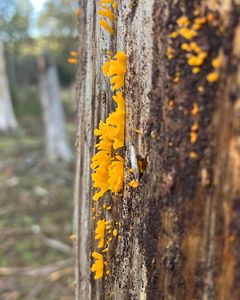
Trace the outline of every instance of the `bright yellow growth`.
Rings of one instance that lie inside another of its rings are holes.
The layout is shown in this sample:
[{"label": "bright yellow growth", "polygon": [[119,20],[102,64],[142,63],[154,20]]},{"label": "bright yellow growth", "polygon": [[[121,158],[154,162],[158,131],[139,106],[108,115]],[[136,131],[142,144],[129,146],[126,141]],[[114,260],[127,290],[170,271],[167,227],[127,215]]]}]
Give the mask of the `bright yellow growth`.
[{"label": "bright yellow growth", "polygon": [[198,154],[194,151],[192,151],[191,153],[190,151],[189,157],[192,159],[197,159],[198,158]]},{"label": "bright yellow growth", "polygon": [[122,189],[123,185],[124,162],[122,157],[118,155],[112,159],[111,156],[113,149],[116,150],[124,146],[124,132],[125,110],[124,99],[121,92],[117,92],[117,93],[113,98],[117,105],[116,111],[110,114],[105,123],[100,120],[99,128],[94,130],[94,135],[99,136],[100,142],[96,146],[98,151],[93,157],[91,167],[94,171],[92,175],[92,179],[94,183],[94,188],[100,189],[94,194],[93,200],[97,201],[101,197],[109,190],[116,194]]},{"label": "bright yellow growth", "polygon": [[108,7],[104,6],[102,6],[102,9],[98,11],[98,13],[99,15],[107,18],[112,22],[114,22],[115,17],[113,12]]},{"label": "bright yellow growth", "polygon": [[72,64],[78,64],[78,59],[74,58],[68,58],[68,62]]},{"label": "bright yellow growth", "polygon": [[78,57],[78,52],[74,51],[72,51],[71,50],[70,55],[74,57]]},{"label": "bright yellow growth", "polygon": [[109,178],[108,182],[109,186],[109,189],[112,193],[117,194],[123,188],[124,172],[124,160],[121,156],[118,155],[117,154],[116,159],[114,159],[109,167]]},{"label": "bright yellow growth", "polygon": [[221,62],[219,58],[216,58],[212,60],[212,66],[217,69],[221,67]]},{"label": "bright yellow growth", "polygon": [[196,143],[198,139],[198,134],[195,132],[191,132],[190,135],[190,140],[192,144]]},{"label": "bright yellow growth", "polygon": [[174,56],[174,49],[172,47],[168,47],[167,50],[167,55],[168,59],[172,59]]},{"label": "bright yellow growth", "polygon": [[212,72],[208,74],[207,77],[207,81],[209,81],[211,83],[217,81],[219,77],[219,74],[216,72]]},{"label": "bright yellow growth", "polygon": [[198,53],[198,55],[191,55],[188,59],[188,64],[191,66],[199,66],[203,65],[204,61],[205,60],[207,56],[207,52],[201,51],[203,52]]},{"label": "bright yellow growth", "polygon": [[105,220],[99,220],[97,223],[97,227],[95,231],[95,240],[100,240],[98,244],[98,248],[102,248],[104,247],[105,235]]},{"label": "bright yellow growth", "polygon": [[101,0],[99,3],[99,5],[106,4],[112,4],[115,2],[112,0]]},{"label": "bright yellow growth", "polygon": [[112,89],[113,91],[121,88],[124,86],[124,82],[125,76],[127,69],[127,58],[125,53],[123,52],[118,52],[114,58],[107,62],[106,62],[102,68],[103,73],[108,77],[111,77],[110,82],[113,86]]},{"label": "bright yellow growth", "polygon": [[104,264],[103,259],[103,255],[99,253],[95,252],[93,252],[92,255],[93,258],[95,258],[95,263],[92,265],[91,270],[93,272],[95,272],[95,276],[94,277],[95,280],[99,279],[103,277]]},{"label": "bright yellow growth", "polygon": [[118,233],[117,229],[114,229],[113,231],[113,235],[115,238],[118,234]]},{"label": "bright yellow growth", "polygon": [[185,16],[180,17],[177,21],[177,24],[181,27],[187,27],[189,24],[190,23],[188,18]]},{"label": "bright yellow growth", "polygon": [[101,19],[99,22],[100,26],[107,30],[112,36],[114,32],[113,29],[105,20]]},{"label": "bright yellow growth", "polygon": [[170,37],[175,39],[176,37],[177,39],[178,33],[179,32],[174,31],[176,32],[172,32],[170,35]]},{"label": "bright yellow growth", "polygon": [[193,116],[197,116],[199,112],[199,107],[197,103],[195,103],[194,102],[193,107],[191,112]]},{"label": "bright yellow growth", "polygon": [[129,187],[130,186],[134,188],[136,188],[140,185],[139,184],[137,181],[133,180],[129,183]]},{"label": "bright yellow growth", "polygon": [[200,72],[200,68],[199,67],[195,67],[192,69],[192,73],[195,74],[199,73]]},{"label": "bright yellow growth", "polygon": [[193,39],[197,34],[195,30],[187,28],[183,27],[185,28],[181,28],[179,31],[179,34],[186,39],[189,40]]}]

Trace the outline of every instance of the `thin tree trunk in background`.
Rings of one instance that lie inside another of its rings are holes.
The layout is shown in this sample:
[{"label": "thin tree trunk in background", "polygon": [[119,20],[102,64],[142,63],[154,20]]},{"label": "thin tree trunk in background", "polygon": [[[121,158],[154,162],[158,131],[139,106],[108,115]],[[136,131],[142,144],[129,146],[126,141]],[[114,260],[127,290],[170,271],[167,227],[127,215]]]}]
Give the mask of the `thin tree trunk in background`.
[{"label": "thin tree trunk in background", "polygon": [[63,108],[61,101],[59,81],[56,67],[47,50],[45,54],[39,62],[39,67],[40,71],[39,78],[39,88],[45,126],[46,147],[48,160],[52,162],[59,160],[70,161],[73,159],[73,155],[70,146],[68,137],[66,133],[65,126],[65,122]]},{"label": "thin tree trunk in background", "polygon": [[6,133],[7,131],[11,130],[15,130],[18,126],[15,115],[13,109],[9,88],[9,84],[6,71],[4,52],[4,45],[2,41],[0,41],[0,132]]},{"label": "thin tree trunk in background", "polygon": [[[80,44],[79,55],[80,59],[79,74],[77,80],[77,94],[79,121],[77,137],[77,166],[75,196],[75,212],[76,300],[85,299],[145,299],[152,300],[167,299],[186,300],[201,299],[240,300],[240,292],[240,107],[240,1],[202,1],[142,0],[136,1],[118,0],[118,13],[115,32],[112,38],[99,27],[97,12],[99,8],[97,1],[80,0],[81,17],[79,26]],[[104,119],[111,108],[111,94],[108,82],[101,72],[101,67],[106,59],[106,50],[125,51],[128,57],[128,69],[125,88],[126,116],[125,186],[122,199],[114,200],[112,213],[102,211],[104,216],[122,224],[120,231],[122,238],[114,242],[106,255],[111,272],[106,279],[95,281],[91,273],[91,254],[96,248],[94,237],[95,225],[91,213],[93,189],[91,179],[90,161],[95,152],[94,147],[96,140],[93,133],[100,119]],[[173,41],[170,36],[177,28],[176,20],[183,15],[192,20],[196,18],[193,14],[196,8],[205,16],[209,13],[209,22],[198,31],[197,43],[209,54],[199,73],[193,74],[180,45],[185,41],[179,37]],[[130,145],[134,148],[137,156],[146,162],[146,168],[137,189],[129,187]],[[218,81],[211,83],[205,79],[213,70],[211,62],[217,56],[221,58],[222,64]],[[199,127],[197,143],[191,143],[190,134],[195,118],[192,109],[196,103],[199,108],[198,117]],[[166,58],[169,45],[174,49],[173,59]],[[134,129],[140,129],[143,134],[137,134]]]}]

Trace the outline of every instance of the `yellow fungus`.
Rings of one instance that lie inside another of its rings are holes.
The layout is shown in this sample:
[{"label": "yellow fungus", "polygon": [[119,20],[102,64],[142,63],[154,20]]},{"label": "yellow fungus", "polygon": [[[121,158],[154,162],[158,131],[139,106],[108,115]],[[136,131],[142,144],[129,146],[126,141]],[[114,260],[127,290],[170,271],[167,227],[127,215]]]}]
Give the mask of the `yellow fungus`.
[{"label": "yellow fungus", "polygon": [[201,24],[193,24],[192,29],[196,31],[200,29],[202,26]]},{"label": "yellow fungus", "polygon": [[78,57],[78,52],[75,51],[71,51],[70,54],[71,56]]},{"label": "yellow fungus", "polygon": [[104,253],[109,251],[109,248],[106,248],[101,251]]},{"label": "yellow fungus", "polygon": [[[124,159],[120,156],[118,155],[114,161],[113,161],[109,167],[109,180],[108,178],[109,189],[112,193],[116,194],[121,190],[123,189],[124,173]],[[109,209],[111,208],[106,208]]]},{"label": "yellow fungus", "polygon": [[205,58],[207,57],[207,53],[202,51],[203,52],[198,53],[198,55],[191,55],[188,59],[188,64],[191,66],[201,66],[204,62]]},{"label": "yellow fungus", "polygon": [[107,30],[112,36],[114,32],[113,29],[105,20],[101,19],[99,22],[100,26]]},{"label": "yellow fungus", "polygon": [[78,59],[74,58],[68,58],[68,62],[72,64],[78,64]]},{"label": "yellow fungus", "polygon": [[168,59],[172,59],[174,56],[174,49],[172,47],[168,47],[167,50],[167,55]]},{"label": "yellow fungus", "polygon": [[106,4],[112,4],[115,2],[112,0],[101,0],[99,3],[99,5]]},{"label": "yellow fungus", "polygon": [[196,37],[197,33],[195,30],[186,28],[182,28],[179,30],[179,34],[186,39],[189,40],[194,39],[192,38]]},{"label": "yellow fungus", "polygon": [[107,270],[106,273],[106,275],[109,275],[110,274],[110,270]]},{"label": "yellow fungus", "polygon": [[180,74],[181,73],[177,72],[174,79],[173,80],[174,83],[178,83],[180,80]]},{"label": "yellow fungus", "polygon": [[104,6],[102,6],[102,9],[98,11],[98,13],[99,15],[107,18],[112,22],[114,22],[115,17],[113,12],[108,7]]},{"label": "yellow fungus", "polygon": [[112,160],[111,158],[112,148],[116,150],[124,146],[124,124],[125,112],[124,99],[121,92],[117,92],[113,99],[117,104],[117,109],[112,113],[109,116],[106,120],[106,123],[100,121],[99,128],[95,129],[94,134],[99,137],[100,141],[96,146],[98,151],[93,157],[91,167],[94,171],[92,175],[92,179],[94,183],[94,188],[100,189],[94,194],[93,200],[97,201],[101,197],[109,190],[116,194],[121,190],[123,186],[124,168],[124,161],[122,157],[118,155]]},{"label": "yellow fungus", "polygon": [[189,157],[192,159],[197,159],[198,158],[198,154],[194,151],[192,151],[191,153],[190,151]]},{"label": "yellow fungus", "polygon": [[190,46],[191,50],[195,52],[196,53],[200,53],[202,50],[196,42],[191,42],[189,46]]},{"label": "yellow fungus", "polygon": [[221,67],[221,62],[219,58],[216,58],[212,60],[212,66],[217,69]]},{"label": "yellow fungus", "polygon": [[74,234],[73,234],[69,236],[69,239],[73,241],[77,239],[77,236]]},{"label": "yellow fungus", "polygon": [[93,252],[92,255],[93,258],[95,258],[95,263],[92,265],[91,270],[92,272],[96,272],[95,273],[94,279],[97,280],[102,278],[103,276],[104,265],[103,260],[103,255],[97,252]]},{"label": "yellow fungus", "polygon": [[118,234],[118,233],[117,229],[114,229],[113,231],[113,235],[115,238]]},{"label": "yellow fungus", "polygon": [[170,35],[170,37],[175,39],[178,35],[178,32],[174,31],[176,32],[172,32]]},{"label": "yellow fungus", "polygon": [[185,43],[184,42],[181,46],[181,49],[185,51],[190,52],[192,50],[189,44]]},{"label": "yellow fungus", "polygon": [[208,74],[207,77],[207,81],[211,83],[217,81],[219,77],[219,74],[216,72],[212,72]]},{"label": "yellow fungus", "polygon": [[129,187],[130,186],[134,188],[136,188],[140,185],[139,184],[137,181],[133,180],[129,183]]},{"label": "yellow fungus", "polygon": [[113,2],[112,5],[113,9],[117,9],[118,5],[116,2]]},{"label": "yellow fungus", "polygon": [[206,19],[207,17],[207,21],[210,23],[214,21],[215,19],[215,17],[213,13],[208,13]]},{"label": "yellow fungus", "polygon": [[197,131],[198,131],[199,127],[199,126],[198,122],[194,122],[194,123],[191,128],[191,130],[192,132]]},{"label": "yellow fungus", "polygon": [[96,240],[100,240],[98,244],[98,248],[102,248],[104,247],[105,235],[105,220],[99,220],[97,223],[97,227],[95,231],[95,238]]},{"label": "yellow fungus", "polygon": [[132,168],[130,168],[129,171],[130,173],[134,173],[134,169]]},{"label": "yellow fungus", "polygon": [[113,84],[112,91],[122,88],[124,85],[124,80],[127,69],[127,58],[125,53],[123,52],[118,52],[116,56],[114,58],[116,59],[112,60],[112,59],[104,64],[102,68],[103,73],[108,77],[111,77],[110,82],[112,84]]},{"label": "yellow fungus", "polygon": [[177,20],[177,24],[181,27],[186,27],[190,24],[189,19],[185,16],[183,16],[178,19]]},{"label": "yellow fungus", "polygon": [[174,101],[172,100],[170,100],[168,104],[169,108],[172,109],[174,108]]},{"label": "yellow fungus", "polygon": [[191,112],[193,116],[197,116],[199,112],[199,107],[197,103],[195,103],[194,102],[193,107]]},{"label": "yellow fungus", "polygon": [[109,206],[105,208],[108,210],[111,210],[112,208],[113,207]]},{"label": "yellow fungus", "polygon": [[76,16],[78,16],[79,18],[80,14],[80,8],[77,8],[75,11]]},{"label": "yellow fungus", "polygon": [[199,73],[200,72],[200,68],[199,67],[195,67],[192,69],[192,73],[195,74]]},{"label": "yellow fungus", "polygon": [[191,132],[190,135],[190,140],[192,144],[196,143],[198,138],[198,134],[195,132]]},{"label": "yellow fungus", "polygon": [[199,17],[194,20],[194,24],[201,24],[199,25],[205,24],[207,20],[206,17]]}]

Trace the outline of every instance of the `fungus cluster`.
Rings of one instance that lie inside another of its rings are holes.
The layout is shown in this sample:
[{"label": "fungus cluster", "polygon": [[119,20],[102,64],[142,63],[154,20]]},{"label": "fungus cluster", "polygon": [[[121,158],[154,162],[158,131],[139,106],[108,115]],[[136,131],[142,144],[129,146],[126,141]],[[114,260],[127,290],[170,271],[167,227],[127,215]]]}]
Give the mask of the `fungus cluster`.
[{"label": "fungus cluster", "polygon": [[[124,133],[125,109],[124,100],[122,92],[118,92],[113,96],[113,100],[117,103],[117,107],[115,111],[109,115],[105,122],[100,121],[99,126],[94,132],[95,136],[98,136],[100,141],[96,144],[97,152],[93,157],[91,167],[94,172],[92,175],[94,186],[97,190],[94,195],[93,200],[97,201],[101,197],[109,190],[115,194],[122,190],[123,186],[124,164],[124,160],[116,151],[124,146]],[[114,156],[111,154],[115,152]]]},{"label": "fungus cluster", "polygon": [[68,62],[72,64],[78,64],[78,53],[75,51],[71,51],[70,54],[71,57],[68,58]]},{"label": "fungus cluster", "polygon": [[[206,45],[202,45],[204,41],[201,34],[201,29],[207,30],[210,28],[203,26],[218,26],[219,22],[213,13],[209,12],[205,15],[201,15],[198,8],[193,11],[192,17],[182,16],[176,20],[176,29],[168,35],[170,36],[169,44],[166,50],[166,55],[169,60],[173,59],[177,52],[182,54],[188,67],[194,75],[194,82],[196,82],[196,90],[201,95],[205,93],[205,89],[218,80],[219,76],[219,71],[221,67],[221,62],[219,57],[212,58],[210,43]],[[194,148],[196,143],[197,143],[199,134],[199,105],[195,100],[191,113],[192,122],[189,135],[190,135],[190,142]],[[180,82],[182,74],[178,68],[173,78],[173,82],[177,84]],[[198,155],[193,149],[188,156],[192,159],[197,159]],[[169,108],[172,109],[175,103],[171,100],[168,103]],[[210,73],[206,72],[210,67],[212,70]],[[201,75],[201,73],[206,75]]]},{"label": "fungus cluster", "polygon": [[[185,16],[178,18],[176,22],[178,28],[170,34],[170,39],[182,38],[183,42],[181,43],[180,48],[184,51],[187,63],[192,69],[192,74],[198,74],[201,70],[201,68],[206,61],[208,54],[207,50],[203,50],[196,40],[199,36],[199,32],[204,25],[208,23],[212,23],[215,19],[213,14],[209,13],[205,16],[199,16],[200,12],[197,8],[194,12],[194,19],[192,20]],[[217,70],[220,68],[220,63],[218,57],[212,61],[212,65],[215,70],[207,75],[206,79],[210,84],[218,80],[219,74]],[[167,46],[167,58],[171,60],[174,58],[174,48],[171,46]],[[180,81],[180,76],[175,75],[174,82],[177,83]]]},{"label": "fungus cluster", "polygon": [[[98,16],[99,15],[102,17],[99,22],[100,26],[106,30],[112,35],[113,35],[114,31],[113,26],[115,19],[115,15],[113,11],[114,10],[117,8],[117,3],[113,0],[101,0],[99,3],[99,4],[101,8],[98,12]],[[109,21],[110,23],[110,24],[108,23]]]},{"label": "fungus cluster", "polygon": [[[127,69],[127,55],[123,52],[118,52],[114,58],[106,62],[102,68],[103,73],[110,79],[110,83],[113,85],[111,89],[115,93],[112,97],[117,106],[114,112],[110,113],[105,122],[101,120],[98,127],[94,131],[94,135],[100,140],[96,145],[97,152],[92,158],[91,167],[93,171],[92,175],[93,185],[96,190],[93,197],[95,203],[101,199],[107,191],[110,191],[112,195],[118,195],[123,188],[124,176],[124,158],[120,155],[119,151],[124,145],[125,110],[125,103],[122,90],[121,90],[124,86],[124,80]],[[91,268],[91,272],[95,272],[95,280],[103,278],[104,270],[107,276],[110,272],[107,268],[107,262],[104,262],[104,253],[108,252],[111,241],[118,236],[118,230],[112,225],[110,220],[101,219],[97,221],[97,225],[95,231],[95,240],[98,241],[98,250],[91,255],[96,259]],[[104,203],[103,208],[110,212],[112,208],[111,206]],[[94,208],[95,215],[94,218],[99,215]],[[112,54],[108,51],[109,56]],[[99,213],[103,213],[100,209]]]}]

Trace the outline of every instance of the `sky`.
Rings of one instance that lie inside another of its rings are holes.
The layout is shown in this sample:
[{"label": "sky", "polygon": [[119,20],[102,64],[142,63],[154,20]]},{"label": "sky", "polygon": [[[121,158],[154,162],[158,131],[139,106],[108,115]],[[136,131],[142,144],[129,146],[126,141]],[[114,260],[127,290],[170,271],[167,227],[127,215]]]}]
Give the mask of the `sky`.
[{"label": "sky", "polygon": [[37,13],[38,12],[42,9],[42,7],[43,5],[46,0],[31,0],[32,4],[34,7]]}]

